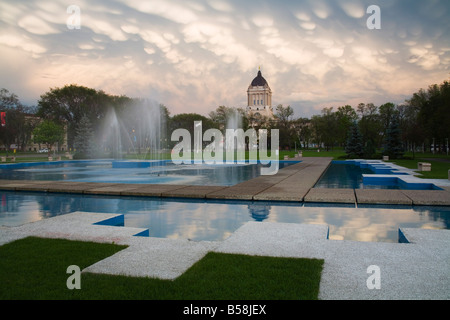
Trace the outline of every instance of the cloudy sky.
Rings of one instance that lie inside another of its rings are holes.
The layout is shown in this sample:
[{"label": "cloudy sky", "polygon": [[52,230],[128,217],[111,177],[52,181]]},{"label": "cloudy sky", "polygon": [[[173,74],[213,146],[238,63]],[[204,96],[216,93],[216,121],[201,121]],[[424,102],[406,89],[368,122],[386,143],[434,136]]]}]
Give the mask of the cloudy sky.
[{"label": "cloudy sky", "polygon": [[[309,1],[267,0],[251,1],[227,0],[38,0],[30,1],[0,0],[0,87],[16,93],[24,104],[33,105],[49,88],[62,87],[67,84],[76,84],[103,90],[111,94],[152,99],[166,105],[172,114],[195,112],[206,115],[220,105],[232,107],[246,107],[246,90],[260,67],[273,92],[273,103],[293,106],[296,117],[318,114],[322,108],[350,104],[355,107],[359,102],[381,104],[387,102],[401,103],[419,89],[449,79],[450,67],[450,0],[313,0]],[[366,13],[370,5],[379,5],[381,29],[369,29],[366,21],[375,22],[373,12]],[[79,9],[79,21],[76,10],[70,10],[73,4]]]}]

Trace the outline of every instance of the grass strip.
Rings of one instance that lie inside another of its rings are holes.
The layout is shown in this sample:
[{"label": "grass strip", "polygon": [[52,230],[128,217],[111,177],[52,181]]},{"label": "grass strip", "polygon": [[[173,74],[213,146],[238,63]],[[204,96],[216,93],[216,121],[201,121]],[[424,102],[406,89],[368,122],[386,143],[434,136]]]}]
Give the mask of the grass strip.
[{"label": "grass strip", "polygon": [[86,299],[90,300],[94,299],[173,300],[245,300],[251,299],[260,300],[314,300],[318,298],[320,277],[324,260],[312,259],[280,258],[217,253],[211,252],[195,264],[181,276],[173,281],[149,278],[142,278],[81,273],[81,290],[69,290],[65,283],[71,275],[66,273],[68,265],[77,265],[82,269],[125,248],[118,245],[53,239],[31,238],[18,240],[0,247],[0,299]]}]

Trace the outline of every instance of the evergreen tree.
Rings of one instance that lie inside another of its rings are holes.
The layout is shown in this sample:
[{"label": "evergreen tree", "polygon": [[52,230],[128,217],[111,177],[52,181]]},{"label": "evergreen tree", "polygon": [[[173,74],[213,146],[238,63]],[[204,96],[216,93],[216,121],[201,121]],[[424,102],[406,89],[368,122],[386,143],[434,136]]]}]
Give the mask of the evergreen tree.
[{"label": "evergreen tree", "polygon": [[401,138],[401,133],[398,116],[394,116],[386,133],[384,144],[384,149],[383,154],[388,156],[393,159],[397,159],[402,157],[404,152]]},{"label": "evergreen tree", "polygon": [[364,152],[363,147],[361,133],[360,133],[358,124],[355,121],[350,127],[350,129],[348,135],[347,143],[345,148],[345,152],[346,152],[348,157],[351,158],[357,158],[362,156]]},{"label": "evergreen tree", "polygon": [[92,129],[91,124],[87,116],[85,114],[81,119],[77,129],[76,130],[76,134],[75,139],[74,146],[76,150],[77,158],[93,158],[95,150],[94,145],[94,134]]}]

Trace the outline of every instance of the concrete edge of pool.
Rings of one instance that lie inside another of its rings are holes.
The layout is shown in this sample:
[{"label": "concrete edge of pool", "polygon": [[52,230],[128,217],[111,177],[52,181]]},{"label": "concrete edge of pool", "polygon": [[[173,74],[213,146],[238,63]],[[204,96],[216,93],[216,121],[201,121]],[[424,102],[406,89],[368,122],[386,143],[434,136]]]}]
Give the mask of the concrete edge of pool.
[{"label": "concrete edge of pool", "polygon": [[[105,220],[118,221],[122,219],[120,214],[114,214],[83,212],[76,212],[9,228],[0,227],[0,245],[29,236],[124,244],[127,248],[86,268],[83,272],[142,277],[152,277],[172,280],[178,277],[209,252],[233,253],[264,256],[324,259],[324,265],[320,285],[319,298],[324,300],[423,299],[442,300],[450,298],[450,281],[448,265],[450,258],[450,230],[399,229],[399,235],[405,243],[364,242],[328,239],[328,225],[260,222],[247,222],[233,233],[230,237],[222,241],[191,241],[180,239],[171,239],[134,236],[145,230],[140,228],[119,227],[102,224]],[[371,274],[368,270],[370,266],[377,266],[380,271],[381,288],[377,289],[370,289],[367,284]]]},{"label": "concrete edge of pool", "polygon": [[450,206],[450,186],[440,186],[441,190],[412,190],[390,189],[354,189],[314,188],[314,186],[331,163],[332,159],[323,157],[302,158],[300,162],[279,170],[277,174],[268,176],[261,176],[229,187],[221,186],[208,186],[156,184],[136,184],[52,181],[1,180],[0,190],[19,191],[31,191],[57,193],[95,194],[100,195],[157,197],[170,198],[185,198],[264,201],[303,202],[336,203],[358,204],[413,205]]}]

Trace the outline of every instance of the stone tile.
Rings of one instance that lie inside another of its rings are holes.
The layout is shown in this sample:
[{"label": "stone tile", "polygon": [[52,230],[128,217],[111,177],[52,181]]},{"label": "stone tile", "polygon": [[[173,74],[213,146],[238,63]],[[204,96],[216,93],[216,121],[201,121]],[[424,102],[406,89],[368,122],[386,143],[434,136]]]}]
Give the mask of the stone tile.
[{"label": "stone tile", "polygon": [[253,196],[253,200],[277,201],[295,201],[302,202],[305,196],[308,192],[310,188],[299,188],[293,187],[289,185],[278,184],[261,192]]},{"label": "stone tile", "polygon": [[179,189],[164,191],[161,196],[164,197],[173,197],[194,198],[206,198],[207,194],[208,194],[222,190],[226,188],[225,186],[188,186]]},{"label": "stone tile", "polygon": [[48,190],[55,182],[47,181],[26,181],[23,185],[17,184],[15,188],[16,191],[34,191],[47,192]]},{"label": "stone tile", "polygon": [[401,190],[405,195],[411,199],[414,205],[441,205],[446,206],[450,205],[450,192],[443,190]]},{"label": "stone tile", "polygon": [[206,194],[206,198],[211,199],[228,199],[249,200],[253,200],[253,196],[258,193],[262,191],[262,189],[258,188],[249,188],[251,187],[245,188],[229,187],[221,190]]},{"label": "stone tile", "polygon": [[166,184],[158,185],[154,184],[154,185],[143,184],[134,189],[131,189],[122,191],[121,195],[132,196],[144,196],[157,197],[161,197],[163,192],[165,192],[178,189],[184,188],[187,186],[179,185],[172,185]]},{"label": "stone tile", "polygon": [[98,187],[90,188],[87,189],[83,192],[86,194],[90,194],[117,195],[121,195],[123,191],[132,190],[138,188],[138,185],[134,184],[113,184],[111,185],[103,185]]},{"label": "stone tile", "polygon": [[79,182],[74,182],[65,181],[61,182],[58,182],[53,184],[49,186],[48,191],[48,192],[59,193],[83,193],[87,190],[94,188],[107,187],[116,184],[110,183],[103,183]]},{"label": "stone tile", "polygon": [[357,203],[366,204],[396,204],[411,205],[413,201],[405,195],[401,190],[377,189],[355,189],[356,199]]},{"label": "stone tile", "polygon": [[353,189],[343,189],[335,188],[337,189],[316,188],[312,188],[304,198],[304,202],[314,202],[337,203],[355,203],[356,201],[355,195]]}]

